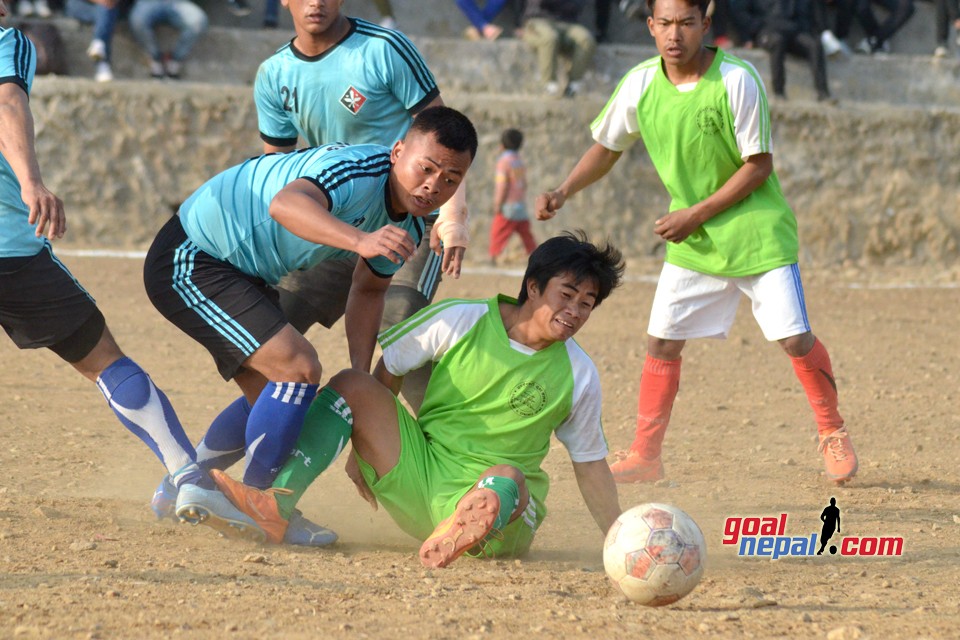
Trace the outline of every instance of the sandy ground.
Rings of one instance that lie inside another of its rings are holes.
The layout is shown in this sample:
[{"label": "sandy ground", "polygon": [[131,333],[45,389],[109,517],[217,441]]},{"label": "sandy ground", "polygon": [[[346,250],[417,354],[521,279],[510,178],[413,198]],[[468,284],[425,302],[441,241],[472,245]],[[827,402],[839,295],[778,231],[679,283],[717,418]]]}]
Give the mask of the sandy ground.
[{"label": "sandy ground", "polygon": [[[94,387],[46,351],[20,353],[6,340],[0,341],[4,443],[0,450],[0,637],[85,638],[236,637],[453,638],[514,637],[752,637],[903,638],[960,636],[960,419],[958,396],[960,294],[957,271],[807,272],[807,301],[815,331],[831,350],[845,416],[861,459],[860,475],[845,488],[834,488],[822,478],[812,415],[785,355],[764,341],[744,304],[729,340],[692,342],[685,352],[682,386],[664,448],[668,481],[620,488],[623,507],[650,501],[673,503],[693,515],[705,533],[710,555],[704,579],[692,595],[669,607],[649,610],[620,598],[602,572],[602,537],[579,498],[568,459],[558,443],[545,462],[553,480],[551,511],[528,558],[521,561],[460,560],[447,570],[423,570],[416,557],[417,544],[354,495],[339,462],[318,481],[301,504],[307,514],[339,531],[341,542],[325,550],[261,546],[218,538],[210,529],[154,521],[147,502],[163,470],[148,449],[119,425]],[[138,260],[68,257],[64,259],[98,300],[121,344],[166,391],[194,439],[237,392],[219,379],[206,353],[166,323],[144,298]],[[600,308],[578,338],[598,364],[603,379],[606,434],[613,448],[630,443],[647,316],[658,265],[638,262],[628,271],[632,279]],[[837,497],[845,536],[902,536],[902,558],[745,559],[720,543],[726,517],[788,514],[787,535],[819,533],[818,515],[831,496]],[[518,289],[518,276],[475,269],[457,282],[445,282],[441,296],[482,297]],[[329,375],[347,362],[341,326],[310,333]]]}]

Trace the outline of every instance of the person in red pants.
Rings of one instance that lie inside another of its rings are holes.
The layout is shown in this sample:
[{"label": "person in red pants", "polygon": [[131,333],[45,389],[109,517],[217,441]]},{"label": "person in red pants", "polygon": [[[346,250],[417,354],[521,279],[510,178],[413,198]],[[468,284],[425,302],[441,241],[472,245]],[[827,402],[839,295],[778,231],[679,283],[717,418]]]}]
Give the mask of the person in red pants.
[{"label": "person in red pants", "polygon": [[519,153],[523,140],[523,133],[516,129],[506,129],[501,136],[501,153],[497,160],[495,172],[494,217],[491,226],[489,252],[491,263],[495,263],[513,233],[518,234],[523,242],[527,255],[531,254],[538,245],[532,234],[526,204],[526,167]]}]

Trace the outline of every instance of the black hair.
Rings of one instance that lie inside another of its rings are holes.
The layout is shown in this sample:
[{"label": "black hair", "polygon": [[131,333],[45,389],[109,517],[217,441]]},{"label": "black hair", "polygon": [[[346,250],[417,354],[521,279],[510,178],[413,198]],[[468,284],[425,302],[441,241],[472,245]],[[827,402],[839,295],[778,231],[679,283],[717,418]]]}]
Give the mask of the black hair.
[{"label": "black hair", "polygon": [[625,265],[621,251],[609,243],[598,246],[590,242],[582,229],[573,232],[567,231],[540,244],[529,257],[528,264],[517,301],[522,305],[528,298],[528,285],[531,280],[535,281],[540,291],[545,289],[550,279],[563,274],[570,274],[578,284],[585,280],[592,280],[596,282],[598,290],[594,308],[598,307],[601,303],[616,287],[621,286]]},{"label": "black hair", "polygon": [[524,136],[520,130],[512,128],[504,130],[501,136],[501,145],[507,150],[516,151],[520,149],[523,143]]},{"label": "black hair", "polygon": [[[687,5],[697,7],[700,11],[702,17],[706,17],[709,5],[711,0],[683,0]],[[646,4],[649,16],[653,16],[654,11],[654,7],[656,0],[646,0]]]},{"label": "black hair", "polygon": [[456,152],[469,152],[471,160],[475,157],[478,146],[478,138],[476,130],[471,122],[465,115],[454,109],[444,106],[434,106],[421,111],[416,115],[408,132],[418,132],[424,134],[433,134],[439,144]]}]

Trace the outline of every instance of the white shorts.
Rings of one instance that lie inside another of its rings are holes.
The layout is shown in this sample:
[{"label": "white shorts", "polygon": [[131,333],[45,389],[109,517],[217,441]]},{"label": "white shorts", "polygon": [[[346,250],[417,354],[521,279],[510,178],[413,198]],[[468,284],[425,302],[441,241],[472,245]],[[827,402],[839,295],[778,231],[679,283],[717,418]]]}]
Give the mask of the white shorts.
[{"label": "white shorts", "polygon": [[665,263],[656,290],[647,331],[650,336],[670,340],[683,340],[697,338],[726,338],[734,321],[742,292],[752,301],[753,314],[766,339],[770,341],[780,340],[810,331],[799,268],[797,264],[780,267],[758,275],[737,278],[708,275]]}]

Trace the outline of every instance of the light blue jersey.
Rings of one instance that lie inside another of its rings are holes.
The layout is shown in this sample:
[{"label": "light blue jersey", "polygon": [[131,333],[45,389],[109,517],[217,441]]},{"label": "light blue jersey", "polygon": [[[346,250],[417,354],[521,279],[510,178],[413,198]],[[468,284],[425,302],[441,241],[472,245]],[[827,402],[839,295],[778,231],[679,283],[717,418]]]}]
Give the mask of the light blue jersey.
[{"label": "light blue jersey", "polygon": [[[29,209],[21,199],[21,186],[7,159],[0,155],[0,258],[36,255],[45,244],[44,239],[36,237],[34,227],[28,223]],[[23,33],[16,29],[0,27],[0,83],[13,83],[18,85],[28,94],[32,86],[36,65],[36,54],[34,46]]]},{"label": "light blue jersey", "polygon": [[346,36],[333,47],[319,56],[307,57],[297,50],[294,41],[283,46],[260,66],[256,79],[254,93],[261,136],[264,141],[278,147],[294,145],[300,137],[310,146],[339,141],[355,144],[391,145],[405,134],[415,113],[435,99],[439,94],[435,79],[415,46],[402,34],[359,19],[349,18],[351,26]]},{"label": "light blue jersey", "polygon": [[[391,214],[388,210],[388,178],[391,165],[389,148],[377,145],[353,145],[331,144],[284,154],[268,154],[250,159],[213,177],[184,202],[180,210],[181,223],[189,239],[207,253],[231,264],[243,272],[274,284],[291,271],[307,269],[323,261],[344,258],[355,255],[350,251],[313,243],[290,232],[269,215],[269,205],[280,190],[297,179],[306,178],[322,189],[330,204],[330,214],[365,232],[372,232],[388,224],[405,229],[419,246],[424,233],[424,219],[404,214]],[[382,256],[366,260],[371,269],[380,276],[391,276],[401,267]]]}]

